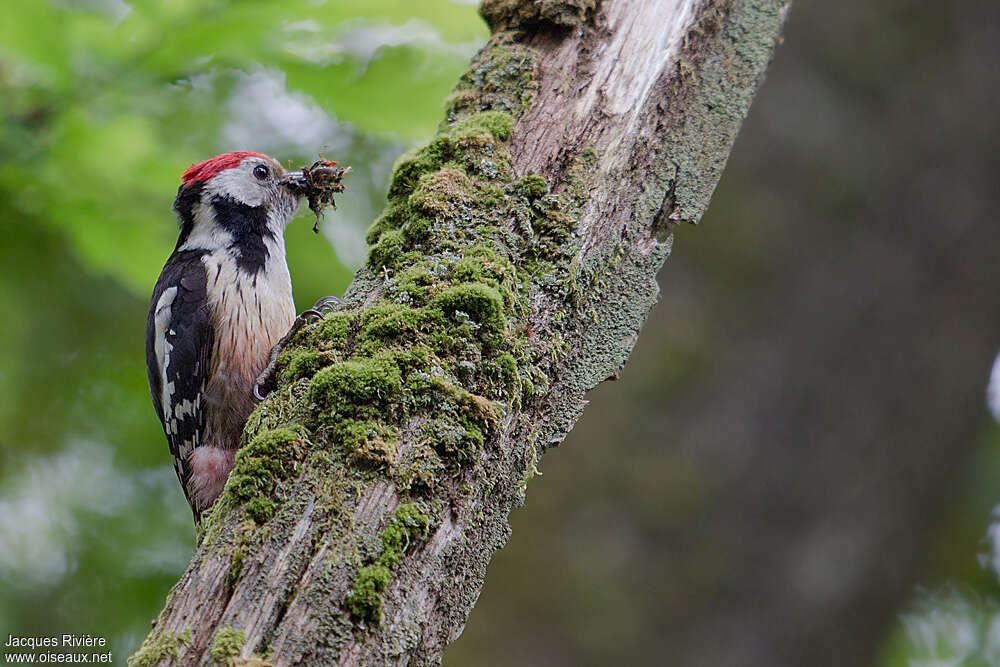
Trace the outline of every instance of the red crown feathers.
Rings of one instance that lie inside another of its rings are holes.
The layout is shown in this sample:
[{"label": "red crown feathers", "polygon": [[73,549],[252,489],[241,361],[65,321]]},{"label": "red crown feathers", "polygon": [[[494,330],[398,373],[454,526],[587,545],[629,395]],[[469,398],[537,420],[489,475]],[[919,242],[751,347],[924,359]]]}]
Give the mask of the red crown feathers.
[{"label": "red crown feathers", "polygon": [[268,156],[254,152],[239,151],[220,155],[199,163],[191,165],[182,175],[182,180],[185,185],[199,181],[207,181],[222,171],[238,166],[243,159],[252,156],[266,158]]}]

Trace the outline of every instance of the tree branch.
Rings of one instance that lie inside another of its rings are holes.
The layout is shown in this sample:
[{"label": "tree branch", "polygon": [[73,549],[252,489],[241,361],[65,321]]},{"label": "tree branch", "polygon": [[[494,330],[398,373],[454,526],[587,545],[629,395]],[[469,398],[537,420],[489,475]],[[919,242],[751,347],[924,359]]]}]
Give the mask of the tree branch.
[{"label": "tree branch", "polygon": [[447,643],[459,635],[482,587],[490,556],[508,539],[508,513],[521,502],[540,453],[562,440],[584,408],[586,391],[619,373],[657,296],[656,273],[669,253],[672,224],[701,218],[777,40],[789,4],[781,0],[484,0],[481,10],[494,33],[448,101],[447,119],[432,143],[402,158],[395,168],[386,210],[370,230],[371,256],[348,290],[345,308],[297,337],[279,359],[280,387],[251,416],[226,492],[206,518],[201,544],[132,664],[205,662],[265,658],[274,665],[439,662]]}]

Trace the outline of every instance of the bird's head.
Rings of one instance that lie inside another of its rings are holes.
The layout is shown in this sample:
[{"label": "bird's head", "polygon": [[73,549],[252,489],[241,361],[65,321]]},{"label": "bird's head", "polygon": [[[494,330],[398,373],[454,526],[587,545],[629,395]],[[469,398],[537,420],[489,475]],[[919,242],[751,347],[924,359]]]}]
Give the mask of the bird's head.
[{"label": "bird's head", "polygon": [[266,155],[250,152],[231,152],[190,166],[182,175],[182,182],[174,203],[181,227],[178,248],[198,248],[209,249],[238,246],[242,240],[256,241],[265,237],[276,238],[281,236],[298,208],[300,193],[290,185],[289,176],[294,177],[298,172],[286,173],[278,161]]}]

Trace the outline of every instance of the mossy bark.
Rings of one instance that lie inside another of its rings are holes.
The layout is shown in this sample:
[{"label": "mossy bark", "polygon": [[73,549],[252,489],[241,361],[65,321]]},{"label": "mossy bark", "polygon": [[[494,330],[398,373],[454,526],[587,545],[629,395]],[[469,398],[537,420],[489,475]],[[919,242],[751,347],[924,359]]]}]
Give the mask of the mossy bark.
[{"label": "mossy bark", "polygon": [[[247,421],[244,446],[223,497],[206,517],[198,552],[154,625],[153,637],[190,631],[190,640],[164,655],[164,662],[210,664],[214,654],[284,664],[438,663],[448,642],[458,636],[481,589],[490,557],[509,537],[508,512],[521,503],[540,454],[563,439],[583,409],[586,391],[619,373],[658,294],[656,273],[669,253],[672,225],[699,220],[775,46],[789,4],[781,0],[571,1],[489,0],[480,8],[494,33],[448,100],[446,118],[432,143],[402,158],[396,166],[385,213],[371,226],[369,263],[357,273],[341,310],[298,336],[280,358],[280,386]],[[217,642],[221,629],[241,641]]]}]

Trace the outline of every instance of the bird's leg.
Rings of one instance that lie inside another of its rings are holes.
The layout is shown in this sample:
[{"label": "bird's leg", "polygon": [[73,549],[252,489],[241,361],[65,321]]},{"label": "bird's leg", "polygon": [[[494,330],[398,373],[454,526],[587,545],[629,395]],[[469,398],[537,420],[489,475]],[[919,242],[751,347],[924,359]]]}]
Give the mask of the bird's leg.
[{"label": "bird's leg", "polygon": [[286,344],[308,323],[313,323],[322,319],[326,314],[335,312],[338,306],[342,304],[342,300],[334,296],[327,296],[318,300],[313,307],[301,313],[293,322],[289,330],[271,349],[266,367],[259,374],[253,389],[253,395],[259,401],[263,401],[266,395],[273,391],[275,382],[275,368],[278,356]]}]

